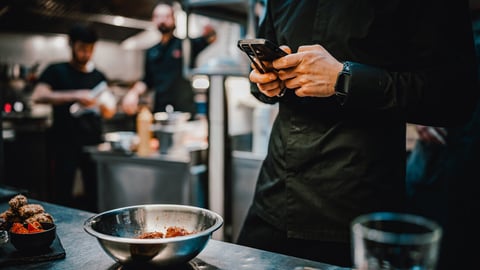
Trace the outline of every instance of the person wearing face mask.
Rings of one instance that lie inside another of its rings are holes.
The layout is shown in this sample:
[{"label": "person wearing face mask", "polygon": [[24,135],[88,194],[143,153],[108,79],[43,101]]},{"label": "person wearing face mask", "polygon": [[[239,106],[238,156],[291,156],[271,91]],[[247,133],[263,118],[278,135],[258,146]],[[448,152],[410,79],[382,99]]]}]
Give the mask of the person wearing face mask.
[{"label": "person wearing face mask", "polygon": [[[83,149],[84,146],[95,145],[102,142],[103,125],[102,118],[107,119],[113,117],[116,112],[116,102],[103,102],[105,96],[113,97],[107,86],[102,88],[98,95],[92,95],[98,85],[106,85],[107,78],[104,73],[98,70],[91,61],[98,36],[95,30],[90,25],[76,24],[69,30],[69,44],[71,48],[71,61],[50,64],[41,74],[35,86],[31,97],[33,102],[52,105],[53,115],[53,121],[48,133],[47,146],[49,157],[49,165],[51,169],[51,195],[53,202],[66,206],[79,208],[95,212],[97,205],[97,185],[96,164]],[[73,194],[73,187],[77,168],[81,170],[84,192],[84,200],[78,200]],[[75,105],[89,109],[73,113],[71,109]]]},{"label": "person wearing face mask", "polygon": [[[152,13],[152,21],[161,33],[161,37],[160,42],[147,50],[145,56],[145,61],[144,76],[142,80],[136,82],[127,93],[122,100],[122,108],[125,113],[129,115],[135,114],[138,110],[139,96],[143,94],[151,88],[154,92],[154,97],[153,112],[162,112],[166,111],[166,106],[171,105],[177,111],[189,112],[193,118],[196,113],[196,108],[194,100],[194,93],[189,80],[183,76],[183,58],[186,53],[182,51],[182,40],[174,35],[174,31],[176,27],[174,9],[172,5],[166,2],[159,2],[155,7]],[[198,54],[210,44],[216,40],[216,31],[210,26],[206,26],[201,37],[190,39],[190,67],[192,66]]]}]

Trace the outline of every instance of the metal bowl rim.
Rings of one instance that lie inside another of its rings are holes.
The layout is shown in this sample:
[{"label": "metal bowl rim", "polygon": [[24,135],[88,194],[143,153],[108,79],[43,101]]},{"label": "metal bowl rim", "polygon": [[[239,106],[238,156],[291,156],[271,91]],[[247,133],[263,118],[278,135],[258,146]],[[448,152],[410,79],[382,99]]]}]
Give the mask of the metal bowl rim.
[{"label": "metal bowl rim", "polygon": [[[83,226],[85,231],[91,235],[97,237],[98,239],[121,243],[136,244],[160,244],[177,242],[181,242],[186,240],[195,239],[202,237],[209,236],[223,225],[223,218],[218,214],[208,209],[198,207],[194,206],[174,204],[143,204],[141,205],[135,205],[118,208],[99,213],[89,218],[85,221]],[[92,226],[97,218],[109,214],[137,208],[156,208],[158,207],[171,210],[178,209],[191,210],[195,210],[207,213],[215,218],[215,223],[208,228],[200,232],[184,236],[179,236],[167,238],[143,239],[113,236],[98,232],[92,228]]]}]

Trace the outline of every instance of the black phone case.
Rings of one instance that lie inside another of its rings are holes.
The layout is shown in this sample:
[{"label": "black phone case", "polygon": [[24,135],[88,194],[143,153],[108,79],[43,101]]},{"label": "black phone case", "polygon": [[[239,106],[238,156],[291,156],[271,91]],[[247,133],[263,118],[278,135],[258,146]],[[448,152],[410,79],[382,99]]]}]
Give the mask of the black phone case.
[{"label": "black phone case", "polygon": [[238,41],[237,46],[247,55],[258,70],[263,73],[267,72],[268,70],[262,62],[263,61],[272,61],[283,56],[287,55],[287,53],[281,49],[274,43],[266,39],[243,39]]},{"label": "black phone case", "polygon": [[237,46],[249,56],[254,57],[260,60],[265,61],[272,61],[288,54],[282,50],[274,43],[266,39],[243,39],[238,41]]}]

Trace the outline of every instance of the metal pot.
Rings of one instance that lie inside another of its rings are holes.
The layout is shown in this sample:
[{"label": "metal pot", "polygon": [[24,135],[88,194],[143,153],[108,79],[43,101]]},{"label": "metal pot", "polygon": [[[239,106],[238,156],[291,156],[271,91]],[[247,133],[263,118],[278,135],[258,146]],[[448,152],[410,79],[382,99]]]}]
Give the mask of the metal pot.
[{"label": "metal pot", "polygon": [[112,151],[128,153],[131,153],[136,139],[136,134],[135,132],[127,131],[120,131],[116,132],[111,132],[104,134],[104,138],[106,142],[110,143],[111,149]]},{"label": "metal pot", "polygon": [[190,118],[191,114],[187,112],[159,112],[154,114],[155,123],[153,127],[154,136],[158,139],[159,143],[159,150],[161,154],[167,154],[179,150],[183,150],[183,138],[185,131],[185,124]]}]

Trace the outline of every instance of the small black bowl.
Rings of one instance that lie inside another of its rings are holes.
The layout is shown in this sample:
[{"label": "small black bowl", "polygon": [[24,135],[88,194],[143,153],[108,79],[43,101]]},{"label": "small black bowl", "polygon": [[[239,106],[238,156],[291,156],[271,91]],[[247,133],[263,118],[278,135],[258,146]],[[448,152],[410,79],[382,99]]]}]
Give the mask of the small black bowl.
[{"label": "small black bowl", "polygon": [[[51,246],[56,236],[56,225],[52,223],[41,223],[42,227],[45,231],[34,233],[20,234],[9,231],[9,236],[11,244],[18,250],[24,251],[35,252],[41,250],[45,250]],[[25,227],[28,225],[24,225]]]}]

